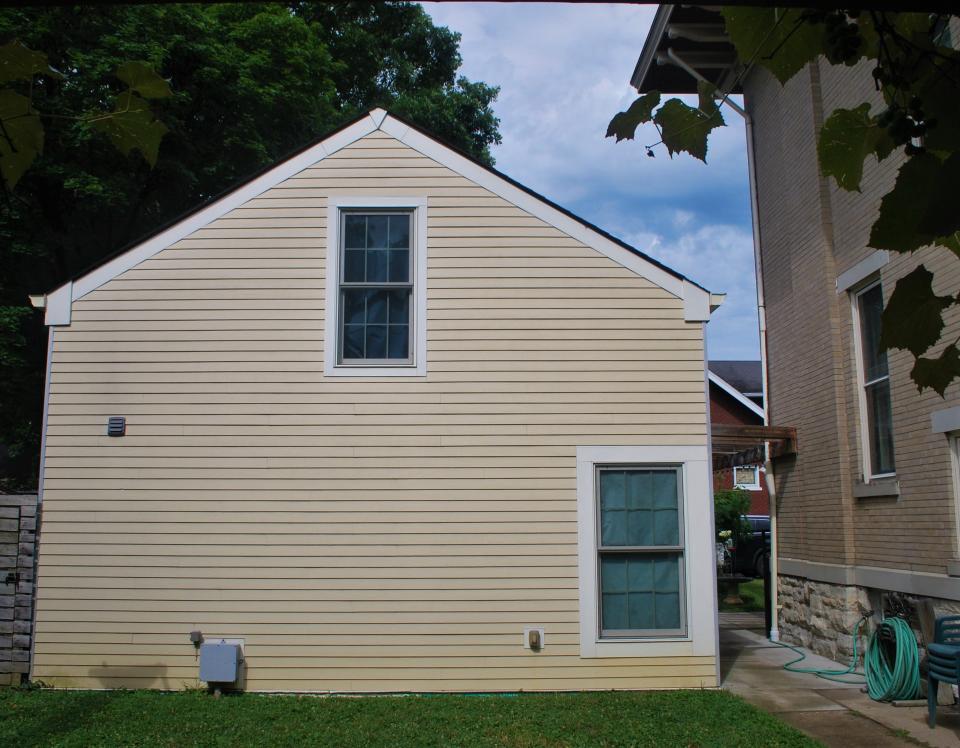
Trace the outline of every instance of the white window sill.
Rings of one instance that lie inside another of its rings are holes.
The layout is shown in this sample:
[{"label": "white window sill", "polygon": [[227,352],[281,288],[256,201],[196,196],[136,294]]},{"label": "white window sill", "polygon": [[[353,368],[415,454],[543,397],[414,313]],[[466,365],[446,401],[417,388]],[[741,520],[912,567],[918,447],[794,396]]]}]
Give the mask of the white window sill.
[{"label": "white window sill", "polygon": [[425,364],[421,366],[388,367],[376,366],[335,366],[325,369],[324,376],[339,377],[372,378],[383,377],[426,377],[426,368]]}]

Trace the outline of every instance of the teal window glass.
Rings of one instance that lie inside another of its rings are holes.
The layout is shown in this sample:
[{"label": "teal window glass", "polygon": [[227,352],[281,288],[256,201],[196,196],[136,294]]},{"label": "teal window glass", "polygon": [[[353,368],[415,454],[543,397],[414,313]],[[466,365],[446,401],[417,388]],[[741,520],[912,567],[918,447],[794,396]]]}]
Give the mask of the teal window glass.
[{"label": "teal window glass", "polygon": [[683,545],[680,473],[677,469],[603,468],[598,471],[597,485],[598,501],[598,539],[601,636],[608,637],[683,633],[684,628],[683,587]]},{"label": "teal window glass", "polygon": [[381,212],[372,213],[346,212],[342,216],[341,277],[340,361],[407,362],[411,355],[411,339],[410,301],[412,296],[411,265],[412,256],[411,233],[412,212],[395,213]]},{"label": "teal window glass", "polygon": [[678,484],[676,471],[634,470],[613,471],[605,470],[601,472],[600,489],[601,546],[678,546],[680,538]]},{"label": "teal window glass", "polygon": [[676,554],[618,554],[602,555],[600,563],[601,593],[601,628],[603,632],[634,631],[677,630],[682,627],[680,597],[680,556]]}]

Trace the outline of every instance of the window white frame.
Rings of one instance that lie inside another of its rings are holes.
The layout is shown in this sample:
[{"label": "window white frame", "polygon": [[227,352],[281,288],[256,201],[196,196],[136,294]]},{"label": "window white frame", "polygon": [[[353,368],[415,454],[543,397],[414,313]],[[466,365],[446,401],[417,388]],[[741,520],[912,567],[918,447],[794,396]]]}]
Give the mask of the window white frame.
[{"label": "window white frame", "polygon": [[[333,196],[328,198],[324,342],[324,372],[325,376],[383,377],[426,376],[427,258],[427,198],[422,196],[383,197],[377,196]],[[412,235],[411,240],[413,288],[411,298],[411,346],[409,362],[401,364],[389,363],[358,364],[352,361],[339,363],[341,248],[340,234],[342,223],[342,214],[346,211],[362,211],[366,209],[372,212],[385,209],[412,212]]]},{"label": "window white frame", "polygon": [[[578,563],[580,622],[580,657],[587,658],[652,656],[716,656],[716,597],[712,510],[712,485],[710,480],[709,451],[705,446],[581,446],[577,450]],[[686,612],[686,633],[681,636],[651,636],[620,638],[601,638],[599,615],[597,504],[597,468],[606,466],[627,467],[675,467],[680,470],[682,483],[682,530],[685,541],[682,572],[686,583],[683,602]]]},{"label": "window white frame", "polygon": [[868,484],[872,481],[895,477],[896,471],[880,473],[873,473],[871,453],[868,408],[866,396],[866,388],[885,379],[889,382],[889,365],[887,376],[868,381],[865,377],[865,367],[862,344],[863,340],[860,310],[860,298],[867,292],[881,285],[882,281],[879,275],[875,275],[849,292],[853,327],[853,340],[857,395],[859,415],[859,431],[863,481]]},{"label": "window white frame", "polygon": [[[760,476],[760,466],[741,465],[733,467],[733,483],[736,488],[751,491],[761,491]],[[737,471],[742,471],[751,469],[753,477],[751,482],[747,483],[737,480]]]},{"label": "window white frame", "polygon": [[953,495],[953,505],[955,529],[955,539],[954,558],[960,558],[960,432],[955,431],[947,434],[950,454]]}]

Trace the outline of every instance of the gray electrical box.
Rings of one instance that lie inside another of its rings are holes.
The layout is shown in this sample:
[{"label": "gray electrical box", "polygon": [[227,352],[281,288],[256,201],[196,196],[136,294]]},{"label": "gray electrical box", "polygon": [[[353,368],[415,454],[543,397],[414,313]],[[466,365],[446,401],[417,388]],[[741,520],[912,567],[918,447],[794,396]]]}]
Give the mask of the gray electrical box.
[{"label": "gray electrical box", "polygon": [[204,642],[200,647],[199,659],[200,663],[200,680],[209,683],[220,683],[229,684],[236,683],[240,674],[240,666],[243,660],[240,644],[221,642]]}]

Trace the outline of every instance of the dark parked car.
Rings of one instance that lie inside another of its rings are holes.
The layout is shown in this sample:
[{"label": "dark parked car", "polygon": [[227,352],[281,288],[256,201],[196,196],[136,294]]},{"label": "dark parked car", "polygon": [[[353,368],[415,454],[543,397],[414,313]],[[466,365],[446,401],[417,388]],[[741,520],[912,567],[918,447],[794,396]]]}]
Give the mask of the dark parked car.
[{"label": "dark parked car", "polygon": [[752,577],[762,577],[765,560],[769,560],[770,548],[770,520],[768,515],[747,515],[743,517],[751,525],[752,531],[749,537],[741,540],[731,551],[734,561],[734,573]]}]

